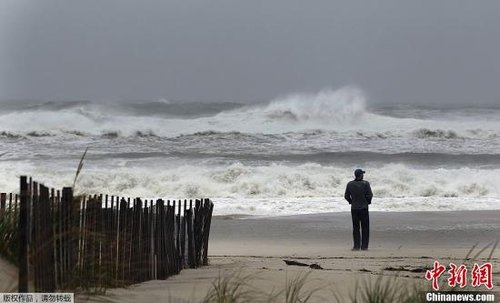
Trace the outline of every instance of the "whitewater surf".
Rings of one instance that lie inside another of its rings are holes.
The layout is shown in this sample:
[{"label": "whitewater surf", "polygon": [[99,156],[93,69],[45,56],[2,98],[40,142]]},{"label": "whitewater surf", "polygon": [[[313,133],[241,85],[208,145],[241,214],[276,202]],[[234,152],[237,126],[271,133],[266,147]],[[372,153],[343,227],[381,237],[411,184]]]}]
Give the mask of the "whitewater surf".
[{"label": "whitewater surf", "polygon": [[0,188],[4,191],[17,192],[19,174],[32,175],[47,184],[57,187],[71,185],[78,162],[85,148],[90,148],[76,189],[77,193],[104,193],[167,199],[210,197],[217,203],[216,214],[277,215],[349,210],[342,199],[345,185],[351,178],[353,168],[362,167],[367,171],[366,178],[371,182],[375,197],[372,209],[386,211],[499,209],[500,131],[500,109],[464,108],[440,109],[393,106],[389,107],[371,106],[361,89],[349,87],[337,90],[325,90],[312,94],[296,94],[260,104],[174,102],[165,100],[150,102],[14,102],[2,104],[0,112]]}]

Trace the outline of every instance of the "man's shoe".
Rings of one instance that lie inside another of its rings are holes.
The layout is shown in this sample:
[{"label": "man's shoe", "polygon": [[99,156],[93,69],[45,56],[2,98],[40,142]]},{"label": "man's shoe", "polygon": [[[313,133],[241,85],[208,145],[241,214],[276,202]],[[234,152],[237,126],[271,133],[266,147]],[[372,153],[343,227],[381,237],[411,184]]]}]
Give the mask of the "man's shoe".
[{"label": "man's shoe", "polygon": [[359,248],[354,247],[350,250],[354,251],[358,251],[361,249]]},{"label": "man's shoe", "polygon": [[366,251],[369,249],[367,248],[361,248],[361,250]]}]

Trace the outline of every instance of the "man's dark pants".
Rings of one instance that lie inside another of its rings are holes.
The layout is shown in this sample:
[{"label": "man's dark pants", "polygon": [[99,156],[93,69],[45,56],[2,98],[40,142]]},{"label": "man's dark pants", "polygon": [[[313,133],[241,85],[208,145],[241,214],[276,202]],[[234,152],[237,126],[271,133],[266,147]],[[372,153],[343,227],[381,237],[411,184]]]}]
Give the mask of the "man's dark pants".
[{"label": "man's dark pants", "polygon": [[[354,249],[368,249],[369,239],[369,216],[368,209],[351,209],[353,228]],[[360,225],[361,227],[361,236],[360,233]]]}]

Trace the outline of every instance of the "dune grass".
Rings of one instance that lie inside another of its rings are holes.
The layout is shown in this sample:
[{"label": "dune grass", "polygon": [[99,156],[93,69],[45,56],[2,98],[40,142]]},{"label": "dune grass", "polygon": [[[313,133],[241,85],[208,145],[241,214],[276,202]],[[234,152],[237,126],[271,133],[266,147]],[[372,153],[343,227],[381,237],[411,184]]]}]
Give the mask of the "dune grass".
[{"label": "dune grass", "polygon": [[426,302],[420,291],[424,289],[414,284],[408,290],[408,284],[401,281],[396,277],[387,277],[381,276],[374,281],[370,279],[358,280],[348,298],[343,297],[336,288],[330,286],[331,296],[327,298],[320,296],[319,291],[328,286],[317,285],[315,280],[311,278],[311,271],[294,274],[290,276],[287,275],[284,289],[276,292],[272,290],[269,294],[264,291],[253,288],[249,283],[250,280],[237,273],[232,273],[225,275],[221,275],[212,282],[212,287],[208,292],[203,302],[206,303],[244,303],[248,302],[267,303],[294,303],[321,302],[330,302],[373,303],[398,302],[407,303],[414,303]]},{"label": "dune grass", "polygon": [[89,148],[90,147],[87,147],[84,152],[80,160],[76,171],[75,176],[72,187],[74,191],[76,184],[77,180],[83,168],[84,160],[86,155]]},{"label": "dune grass", "polygon": [[[231,273],[224,275],[219,274],[219,277],[212,282],[212,287],[207,294],[204,303],[235,303],[258,302],[269,303],[273,302],[280,303],[304,303],[312,301],[317,302],[362,303],[390,303],[394,302],[409,303],[421,303],[426,302],[425,293],[433,291],[431,284],[423,278],[413,282],[396,275],[388,276],[382,271],[376,279],[366,276],[357,279],[350,292],[346,298],[335,286],[319,286],[311,277],[312,270],[289,276],[287,273],[284,289],[267,293],[265,291],[253,288],[250,283],[257,276],[243,276],[237,273]],[[479,244],[475,244],[468,252],[462,263],[467,264],[478,261],[481,256],[490,250],[485,260],[490,263],[499,241],[488,244],[481,249],[477,249]],[[440,291],[466,291],[477,290],[469,286],[465,288],[450,287],[446,278],[442,277],[440,284]],[[328,298],[321,297],[318,292],[326,289],[323,287],[328,287],[331,294]]]},{"label": "dune grass", "polygon": [[309,277],[311,272],[299,273],[286,277],[284,289],[277,291],[266,292],[255,288],[249,283],[258,277],[254,275],[244,275],[239,272],[231,272],[225,275],[219,274],[218,278],[213,281],[211,287],[202,303],[248,303],[246,302],[267,303],[279,302],[288,303],[307,303],[313,298],[317,291],[321,289],[320,287],[309,288],[305,286],[313,281]]},{"label": "dune grass", "polygon": [[422,292],[426,291],[426,287],[423,283],[406,281],[397,276],[384,276],[383,273],[374,281],[368,278],[360,279],[356,281],[352,290],[347,298],[340,296],[336,289],[332,289],[332,297],[335,298],[335,302],[341,303],[390,303],[394,302],[407,303],[416,303],[427,302]]},{"label": "dune grass", "polygon": [[5,260],[12,264],[17,266],[18,262],[18,234],[19,217],[17,213],[13,210],[4,210],[0,215],[0,256]]},{"label": "dune grass", "polygon": [[207,293],[203,303],[221,303],[252,302],[258,296],[258,292],[249,286],[248,282],[252,279],[252,276],[242,274],[238,272],[234,272],[224,275],[219,274],[218,278],[213,281],[211,289]]}]

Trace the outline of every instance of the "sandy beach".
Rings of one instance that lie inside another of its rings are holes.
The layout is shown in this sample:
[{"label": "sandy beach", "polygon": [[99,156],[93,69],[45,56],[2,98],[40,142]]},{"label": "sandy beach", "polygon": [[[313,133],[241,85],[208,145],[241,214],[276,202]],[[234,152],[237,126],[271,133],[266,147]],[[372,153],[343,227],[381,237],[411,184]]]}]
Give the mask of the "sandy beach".
[{"label": "sandy beach", "polygon": [[[319,288],[311,302],[324,302],[333,301],[332,291],[347,299],[352,292],[356,282],[363,283],[369,280],[373,281],[382,276],[398,276],[401,281],[428,283],[424,278],[425,270],[436,260],[444,264],[451,262],[460,264],[474,244],[479,243],[473,255],[488,244],[500,239],[500,211],[462,211],[458,212],[417,212],[407,213],[371,212],[371,237],[369,250],[352,252],[350,213],[335,213],[269,218],[241,217],[215,217],[212,224],[209,252],[209,266],[183,270],[180,275],[172,277],[164,281],[151,281],[121,289],[110,289],[105,296],[77,297],[79,302],[97,302],[104,299],[114,302],[201,302],[216,277],[234,274],[246,277],[246,282],[261,292],[277,292],[285,287],[285,282],[300,274],[309,274],[306,290]],[[494,290],[500,286],[500,252],[497,248],[492,257]],[[282,260],[293,260],[308,264],[319,264],[324,270],[288,265]],[[484,262],[492,250],[488,248],[477,257],[478,262]]]},{"label": "sandy beach", "polygon": [[[500,238],[500,211],[462,211],[458,212],[411,212],[406,213],[372,212],[370,250],[351,252],[351,241],[350,213],[336,213],[264,218],[253,217],[219,216],[213,218],[209,248],[209,266],[196,269],[185,269],[178,275],[165,280],[150,281],[125,288],[111,289],[103,296],[77,296],[77,302],[201,302],[214,281],[221,277],[233,275],[245,278],[245,282],[260,293],[277,293],[285,288],[285,283],[300,275],[309,274],[304,290],[318,289],[310,302],[334,302],[332,292],[347,300],[352,293],[355,285],[374,281],[382,276],[389,281],[396,276],[405,283],[429,283],[424,278],[425,270],[436,260],[443,264],[451,262],[462,264],[464,258],[472,247],[478,243],[472,257],[482,248]],[[11,265],[0,259],[0,291],[5,292],[16,291],[17,270]],[[492,254],[494,291],[500,286],[500,252],[497,248]],[[291,260],[307,264],[318,264],[322,269],[288,265],[283,260]],[[476,259],[480,262],[484,262],[492,250],[487,248]],[[275,301],[280,302],[283,295]]]}]

